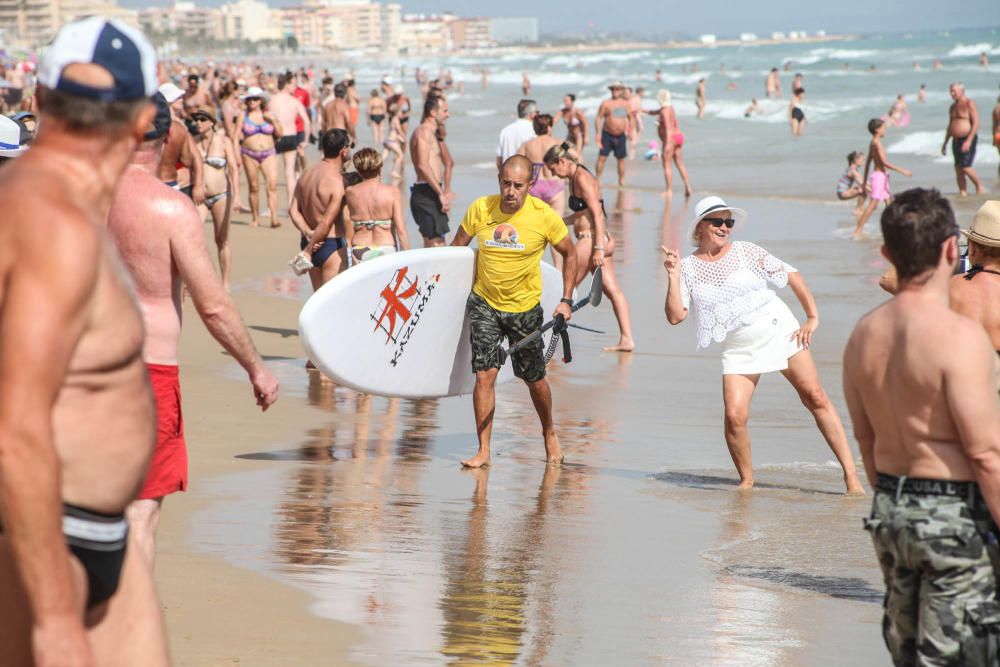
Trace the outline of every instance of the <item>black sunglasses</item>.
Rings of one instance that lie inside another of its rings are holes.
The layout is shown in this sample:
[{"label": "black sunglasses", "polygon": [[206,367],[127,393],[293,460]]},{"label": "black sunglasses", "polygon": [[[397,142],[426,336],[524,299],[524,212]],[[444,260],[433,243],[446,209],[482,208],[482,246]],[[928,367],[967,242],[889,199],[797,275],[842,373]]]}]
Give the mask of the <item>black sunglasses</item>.
[{"label": "black sunglasses", "polygon": [[720,228],[724,225],[729,229],[733,228],[735,224],[735,220],[732,218],[728,218],[724,219],[720,218],[703,218],[704,221],[709,223],[716,228]]}]

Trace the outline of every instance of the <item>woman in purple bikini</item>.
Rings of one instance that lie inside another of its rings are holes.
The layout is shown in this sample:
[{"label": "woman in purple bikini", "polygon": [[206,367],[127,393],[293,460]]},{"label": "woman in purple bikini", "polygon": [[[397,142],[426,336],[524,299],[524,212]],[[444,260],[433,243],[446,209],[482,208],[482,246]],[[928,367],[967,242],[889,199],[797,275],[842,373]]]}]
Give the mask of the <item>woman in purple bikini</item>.
[{"label": "woman in purple bikini", "polygon": [[546,202],[559,214],[563,215],[565,204],[565,185],[563,180],[552,173],[544,164],[544,157],[546,153],[552,146],[559,145],[560,141],[552,136],[553,118],[550,114],[537,114],[533,121],[534,130],[537,136],[523,144],[518,151],[518,154],[526,156],[531,162],[533,166],[532,182],[528,193]]},{"label": "woman in purple bikini", "polygon": [[275,138],[281,135],[281,129],[267,111],[266,104],[266,94],[260,87],[251,87],[243,97],[246,109],[242,120],[237,129],[237,139],[241,145],[240,149],[249,187],[249,200],[252,218],[251,227],[259,226],[259,174],[263,172],[267,189],[267,200],[271,218],[271,227],[277,227],[281,224],[277,216],[277,200],[278,168],[275,145]]}]

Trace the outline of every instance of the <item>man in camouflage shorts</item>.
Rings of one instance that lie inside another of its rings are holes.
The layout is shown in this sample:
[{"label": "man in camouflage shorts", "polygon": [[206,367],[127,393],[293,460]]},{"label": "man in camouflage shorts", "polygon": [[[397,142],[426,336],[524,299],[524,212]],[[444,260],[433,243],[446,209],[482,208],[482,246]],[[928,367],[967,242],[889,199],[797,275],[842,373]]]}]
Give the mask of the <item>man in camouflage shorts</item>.
[{"label": "man in camouflage shorts", "polygon": [[[514,155],[502,164],[499,176],[501,194],[478,198],[469,208],[451,245],[467,246],[474,237],[478,242],[475,280],[467,304],[470,320],[470,341],[472,349],[472,369],[477,378],[473,399],[480,448],[473,458],[462,462],[464,466],[476,468],[489,464],[492,423],[495,405],[495,383],[501,365],[498,352],[504,337],[513,344],[538,329],[544,321],[540,301],[542,288],[541,259],[549,243],[563,256],[563,299],[552,316],[561,315],[568,321],[571,315],[572,294],[576,271],[576,257],[563,220],[548,204],[527,194],[531,184],[532,166],[525,156]],[[553,425],[551,392],[545,377],[543,344],[541,338],[511,355],[514,375],[526,382],[542,426],[547,462],[558,463],[562,460],[561,448]]]},{"label": "man in camouflage shorts", "polygon": [[988,335],[978,323],[949,309],[949,281],[958,260],[958,229],[949,202],[935,190],[914,189],[900,194],[882,215],[883,251],[895,267],[900,285],[895,297],[864,317],[857,325],[844,352],[844,390],[868,479],[875,493],[871,514],[865,524],[870,532],[886,586],[883,635],[895,666],[1000,666],[1000,605],[997,600],[996,520],[1000,515],[1000,401],[997,396],[997,359]]}]

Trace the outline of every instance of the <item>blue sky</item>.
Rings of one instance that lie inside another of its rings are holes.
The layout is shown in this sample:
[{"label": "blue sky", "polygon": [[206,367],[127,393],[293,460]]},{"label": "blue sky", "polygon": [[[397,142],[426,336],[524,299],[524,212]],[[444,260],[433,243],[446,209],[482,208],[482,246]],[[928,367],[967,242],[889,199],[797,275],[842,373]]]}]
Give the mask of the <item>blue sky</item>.
[{"label": "blue sky", "polygon": [[[1000,0],[964,0],[955,3],[944,0],[772,0],[697,0],[686,2],[671,0],[629,0],[625,4],[607,0],[504,0],[500,3],[477,0],[399,0],[405,13],[437,13],[449,11],[462,15],[537,16],[542,33],[629,32],[640,34],[666,34],[673,33],[734,35],[743,32],[755,32],[762,35],[775,31],[805,30],[811,32],[822,29],[830,33],[864,33],[996,27],[1000,43]],[[136,0],[120,0],[124,6],[139,7],[168,3]],[[273,7],[300,4],[295,0],[268,0]],[[197,4],[209,6],[220,4],[219,0],[196,0]]]}]

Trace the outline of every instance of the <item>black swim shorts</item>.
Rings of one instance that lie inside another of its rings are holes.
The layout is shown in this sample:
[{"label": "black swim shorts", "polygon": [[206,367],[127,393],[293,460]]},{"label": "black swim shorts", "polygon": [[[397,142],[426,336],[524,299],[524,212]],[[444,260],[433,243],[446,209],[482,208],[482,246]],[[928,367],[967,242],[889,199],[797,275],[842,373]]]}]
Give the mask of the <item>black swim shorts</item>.
[{"label": "black swim shorts", "polygon": [[[477,294],[471,293],[466,302],[470,320],[470,341],[472,349],[472,371],[477,372],[500,367],[498,349],[505,336],[512,345],[541,327],[543,323],[543,312],[540,304],[525,312],[513,313],[496,310]],[[539,337],[534,342],[515,352],[511,356],[514,375],[527,382],[535,382],[544,378],[546,374],[543,339]]]},{"label": "black swim shorts", "polygon": [[952,150],[955,167],[971,168],[974,162],[976,153],[978,139],[978,135],[974,135],[972,139],[970,147],[968,151],[962,151],[962,145],[967,137],[952,137]]},{"label": "black swim shorts", "polygon": [[603,157],[607,156],[613,151],[616,158],[620,160],[627,158],[627,138],[624,132],[618,136],[609,134],[606,130],[602,130],[601,139],[601,145],[599,155]]},{"label": "black swim shorts", "polygon": [[297,135],[284,135],[275,142],[275,148],[278,154],[296,150],[299,142]]},{"label": "black swim shorts", "polygon": [[444,237],[449,231],[448,215],[441,210],[440,198],[431,186],[426,183],[416,183],[411,186],[410,209],[422,237],[429,239]]}]

